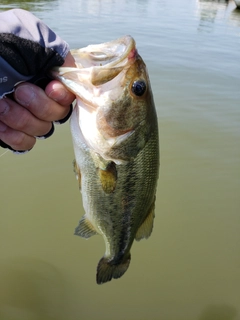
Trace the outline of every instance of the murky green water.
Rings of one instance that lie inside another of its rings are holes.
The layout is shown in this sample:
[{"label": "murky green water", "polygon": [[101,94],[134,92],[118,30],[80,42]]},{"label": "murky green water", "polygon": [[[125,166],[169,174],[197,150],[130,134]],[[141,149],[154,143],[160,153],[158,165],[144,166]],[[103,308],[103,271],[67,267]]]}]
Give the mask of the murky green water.
[{"label": "murky green water", "polygon": [[161,166],[154,231],[149,240],[133,244],[131,266],[122,278],[101,286],[95,285],[95,271],[97,263],[104,252],[104,242],[99,236],[86,241],[73,235],[74,229],[83,213],[81,199],[72,169],[73,153],[68,125],[56,127],[56,134],[48,141],[40,141],[28,155],[16,156],[9,152],[0,158],[1,197],[0,212],[0,320],[63,320],[68,319],[137,320],[240,320],[240,58],[240,15],[232,1],[156,0],[137,0],[127,1],[101,0],[9,1],[1,0],[0,10],[21,7],[32,11],[69,42],[72,48],[110,40],[129,33],[136,39],[139,50],[149,69],[159,119],[161,146]]}]

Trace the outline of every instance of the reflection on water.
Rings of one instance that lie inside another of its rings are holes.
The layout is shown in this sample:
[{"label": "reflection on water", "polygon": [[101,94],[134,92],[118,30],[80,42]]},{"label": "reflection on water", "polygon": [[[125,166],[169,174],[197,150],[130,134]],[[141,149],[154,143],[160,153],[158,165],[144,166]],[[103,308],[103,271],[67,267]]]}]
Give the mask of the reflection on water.
[{"label": "reflection on water", "polygon": [[139,1],[57,0],[59,1],[1,2],[0,11],[9,6],[31,6],[31,10],[64,38],[74,48],[110,40],[129,33],[136,39],[139,51],[148,67],[159,119],[161,150],[161,164],[156,206],[156,215],[153,233],[150,239],[135,244],[132,251],[132,262],[127,274],[120,280],[96,287],[94,273],[100,251],[104,252],[104,245],[96,235],[88,243],[72,234],[83,212],[81,200],[72,169],[73,152],[68,125],[57,126],[55,135],[47,141],[39,141],[34,149],[25,156],[18,157],[8,153],[0,158],[1,195],[0,252],[0,314],[4,320],[17,319],[89,319],[120,320],[124,319],[199,320],[240,320],[239,296],[240,280],[239,275],[240,257],[239,253],[240,239],[240,115],[239,100],[240,67],[239,60],[240,30],[240,15],[232,1],[158,0]]},{"label": "reflection on water", "polygon": [[238,10],[235,10],[236,8],[234,1],[207,0],[199,0],[199,13],[200,17],[199,24],[199,30],[203,31],[204,32],[211,32],[216,28],[216,24],[220,24],[221,25],[223,20],[235,21],[236,19],[239,23],[239,17],[237,17],[238,13]]},{"label": "reflection on water", "polygon": [[[13,0],[15,1],[7,0],[1,0],[0,9],[0,11],[5,10],[7,10],[17,8],[21,8],[30,11],[44,11],[48,8],[46,8],[46,3],[45,1],[33,0]],[[48,0],[47,6],[49,7],[57,5],[58,1],[59,0]]]},{"label": "reflection on water", "polygon": [[210,32],[215,26],[214,25],[215,20],[216,20],[218,15],[220,16],[224,16],[226,9],[226,1],[222,2],[222,3],[218,1],[212,1],[200,0],[199,6],[200,8],[199,12],[200,14],[199,29],[206,32]]},{"label": "reflection on water", "polygon": [[240,27],[240,11],[239,9],[237,10],[232,10],[231,13],[231,18],[230,20],[231,24],[235,25],[236,27]]}]

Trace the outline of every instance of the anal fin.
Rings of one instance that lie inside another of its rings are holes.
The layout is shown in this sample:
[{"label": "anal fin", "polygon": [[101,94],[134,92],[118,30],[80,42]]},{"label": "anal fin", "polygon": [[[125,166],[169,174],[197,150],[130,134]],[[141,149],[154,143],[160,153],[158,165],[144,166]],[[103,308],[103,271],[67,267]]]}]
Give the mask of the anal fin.
[{"label": "anal fin", "polygon": [[86,215],[84,215],[80,221],[78,226],[76,227],[75,232],[74,234],[87,239],[91,237],[92,236],[97,234],[97,232],[92,224],[86,217]]},{"label": "anal fin", "polygon": [[141,239],[150,237],[151,234],[153,229],[153,223],[155,215],[155,198],[153,202],[153,203],[150,208],[149,212],[147,216],[137,231],[135,238],[136,241],[140,241]]}]

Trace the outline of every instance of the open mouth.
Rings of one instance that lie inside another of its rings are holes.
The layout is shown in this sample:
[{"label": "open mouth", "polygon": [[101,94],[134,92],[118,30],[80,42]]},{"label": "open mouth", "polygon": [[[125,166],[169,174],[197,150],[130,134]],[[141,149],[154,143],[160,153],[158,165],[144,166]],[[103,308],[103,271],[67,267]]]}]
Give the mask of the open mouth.
[{"label": "open mouth", "polygon": [[131,56],[135,49],[135,43],[134,39],[130,36],[125,36],[118,39],[108,42],[101,44],[94,45],[90,45],[85,48],[70,51],[71,52],[79,68],[97,67],[101,67],[103,66],[107,68],[117,67],[121,67],[125,65],[128,57]]},{"label": "open mouth", "polygon": [[115,40],[101,44],[93,45],[89,45],[88,47],[71,51],[76,63],[77,67],[75,68],[61,67],[53,68],[50,72],[53,78],[57,79],[63,83],[66,87],[80,98],[84,103],[92,105],[96,109],[98,104],[95,99],[99,96],[98,91],[102,85],[102,91],[116,87],[116,83],[120,83],[121,77],[124,77],[124,71],[122,74],[123,69],[127,68],[132,59],[134,60],[137,53],[135,41],[131,36],[125,36]]}]

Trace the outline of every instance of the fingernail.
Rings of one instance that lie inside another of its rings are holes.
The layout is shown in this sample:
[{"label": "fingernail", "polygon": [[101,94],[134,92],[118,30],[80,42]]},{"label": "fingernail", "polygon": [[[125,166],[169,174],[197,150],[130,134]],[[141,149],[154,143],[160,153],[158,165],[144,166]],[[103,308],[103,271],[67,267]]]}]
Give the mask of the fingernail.
[{"label": "fingernail", "polygon": [[55,88],[51,91],[48,94],[48,96],[52,99],[56,101],[60,101],[64,99],[67,95],[69,93],[65,90],[61,88],[61,89],[60,91],[57,87]]},{"label": "fingernail", "polygon": [[8,112],[9,108],[9,106],[6,100],[7,99],[2,98],[4,99],[0,99],[0,116],[3,115],[4,115]]},{"label": "fingernail", "polygon": [[18,87],[17,87],[15,91],[15,98],[21,105],[25,106],[29,106],[32,101],[35,97],[35,93],[32,87],[28,85],[22,85]]}]

